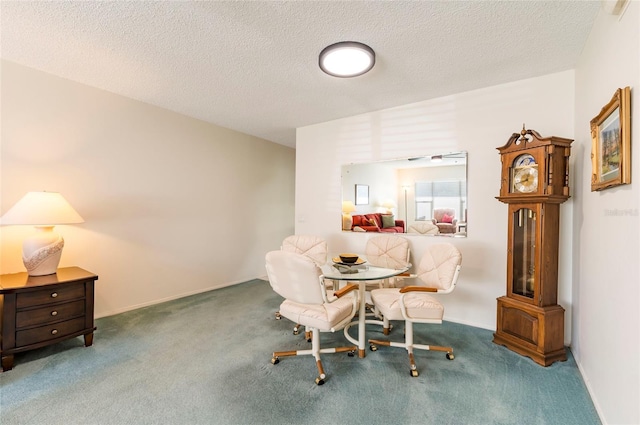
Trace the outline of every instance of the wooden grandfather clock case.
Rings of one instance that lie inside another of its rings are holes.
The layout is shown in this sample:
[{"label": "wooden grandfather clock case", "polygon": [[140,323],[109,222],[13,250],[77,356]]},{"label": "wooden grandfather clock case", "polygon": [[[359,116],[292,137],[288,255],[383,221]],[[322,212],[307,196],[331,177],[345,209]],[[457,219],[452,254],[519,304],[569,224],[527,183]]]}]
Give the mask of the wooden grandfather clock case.
[{"label": "wooden grandfather clock case", "polygon": [[533,360],[544,367],[556,361],[566,361],[566,352],[564,346],[564,309],[557,304],[560,204],[569,199],[569,162],[571,139],[552,137],[543,138],[535,130],[527,130],[523,128],[520,133],[514,133],[504,146],[498,148],[502,164],[500,195],[496,199],[508,205],[507,290],[507,295],[497,298],[497,327],[493,341]]}]

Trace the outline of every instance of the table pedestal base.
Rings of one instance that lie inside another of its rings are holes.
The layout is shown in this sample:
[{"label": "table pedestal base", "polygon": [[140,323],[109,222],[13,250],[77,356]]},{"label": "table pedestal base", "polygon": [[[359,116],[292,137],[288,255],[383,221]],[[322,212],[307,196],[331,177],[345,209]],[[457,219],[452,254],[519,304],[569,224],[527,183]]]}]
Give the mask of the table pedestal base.
[{"label": "table pedestal base", "polygon": [[[376,325],[383,326],[383,320],[367,320],[359,321],[361,320],[352,322],[345,326],[344,331],[344,335],[347,340],[354,344],[358,345],[358,356],[362,358],[366,357],[366,345],[367,341],[364,328],[366,324],[372,324]],[[357,324],[358,326],[358,339],[353,338],[348,332],[350,327]]]}]

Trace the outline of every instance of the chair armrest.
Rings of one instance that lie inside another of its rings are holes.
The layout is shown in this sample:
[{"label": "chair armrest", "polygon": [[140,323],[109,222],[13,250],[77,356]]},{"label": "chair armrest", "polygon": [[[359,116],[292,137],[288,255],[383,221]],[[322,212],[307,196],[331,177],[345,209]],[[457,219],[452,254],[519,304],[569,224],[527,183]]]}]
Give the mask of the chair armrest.
[{"label": "chair armrest", "polygon": [[408,286],[400,289],[399,293],[414,292],[438,292],[438,289],[436,288],[420,286]]},{"label": "chair armrest", "polygon": [[438,222],[437,221],[435,218],[432,218],[431,220],[434,225],[437,225]]},{"label": "chair armrest", "polygon": [[356,284],[349,284],[344,287],[334,292],[334,297],[335,295],[338,299],[350,292],[358,289],[358,285]]}]

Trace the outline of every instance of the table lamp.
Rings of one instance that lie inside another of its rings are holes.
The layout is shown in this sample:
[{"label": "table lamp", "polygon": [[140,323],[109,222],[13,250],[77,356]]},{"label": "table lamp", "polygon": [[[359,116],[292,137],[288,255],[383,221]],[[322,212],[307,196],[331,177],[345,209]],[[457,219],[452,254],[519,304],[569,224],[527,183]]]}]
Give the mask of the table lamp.
[{"label": "table lamp", "polygon": [[385,210],[385,214],[393,214],[393,208],[395,208],[395,202],[394,202],[390,200],[385,200],[381,205]]},{"label": "table lamp", "polygon": [[60,224],[72,224],[85,222],[81,216],[77,213],[60,193],[54,192],[29,192],[0,218],[0,225],[35,225],[36,231],[34,235],[24,240],[23,245],[23,262],[30,276],[40,276],[56,273],[64,245],[64,239],[52,230],[54,226]]},{"label": "table lamp", "polygon": [[352,201],[342,201],[342,229],[351,231],[353,220],[350,213],[356,211],[356,207]]}]

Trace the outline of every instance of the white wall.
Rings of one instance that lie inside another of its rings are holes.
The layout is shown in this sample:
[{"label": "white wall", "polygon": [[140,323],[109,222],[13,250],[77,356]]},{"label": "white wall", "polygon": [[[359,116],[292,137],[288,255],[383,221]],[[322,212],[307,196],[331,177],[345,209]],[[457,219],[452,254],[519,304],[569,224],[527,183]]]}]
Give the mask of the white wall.
[{"label": "white wall", "polygon": [[[351,164],[343,168],[344,174],[344,179],[342,189],[342,200],[347,201],[352,201],[356,208],[352,215],[365,214],[386,211],[382,207],[382,203],[387,200],[396,202],[396,170],[388,167],[371,167],[366,164]],[[369,203],[356,205],[355,188],[356,184],[367,185],[369,190]]]},{"label": "white wall", "polygon": [[[1,208],[4,213],[29,190],[60,191],[87,222],[79,225],[55,227],[66,239],[60,266],[78,265],[99,275],[96,290],[96,317],[108,315],[138,307],[264,276],[264,253],[279,248],[282,239],[293,232],[295,152],[289,148],[213,125],[169,111],[11,63],[2,61],[0,174]],[[6,273],[22,272],[21,240],[33,229],[28,226],[0,227],[0,272]]]},{"label": "white wall", "polygon": [[[463,255],[463,267],[456,291],[442,300],[445,305],[445,319],[495,330],[496,312],[496,298],[506,293],[507,205],[496,200],[500,183],[500,158],[496,148],[504,145],[512,134],[520,131],[523,123],[545,136],[574,137],[574,75],[572,70],[543,77],[516,82],[300,128],[297,132],[296,167],[296,233],[318,234],[328,239],[331,252],[362,251],[369,233],[340,232],[341,165],[345,164],[462,151],[468,151],[468,238],[451,238],[420,236],[409,236],[414,264],[428,245],[447,240],[458,246]],[[562,206],[559,302],[567,311],[565,342],[570,343],[571,307],[572,198]]]},{"label": "white wall", "polygon": [[[574,210],[574,305],[574,353],[603,422],[611,424],[640,424],[640,293],[639,289],[640,239],[639,187],[640,177],[640,58],[640,4],[632,1],[621,19],[601,12],[595,23],[576,70],[575,132],[578,149],[574,149],[575,168],[581,177],[574,186],[577,204],[581,207]],[[632,87],[632,150],[632,184],[596,192],[590,192],[591,153],[590,121],[612,97],[616,89],[626,86]]]}]

